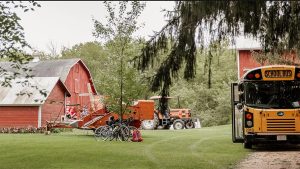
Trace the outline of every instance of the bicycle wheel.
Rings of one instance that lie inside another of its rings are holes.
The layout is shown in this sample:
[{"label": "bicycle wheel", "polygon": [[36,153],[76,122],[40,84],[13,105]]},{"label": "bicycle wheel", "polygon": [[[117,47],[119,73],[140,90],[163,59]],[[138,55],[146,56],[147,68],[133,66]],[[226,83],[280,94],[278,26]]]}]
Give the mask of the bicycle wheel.
[{"label": "bicycle wheel", "polygon": [[101,129],[105,126],[100,126],[100,127],[96,129],[94,133],[94,136],[97,142],[98,141],[101,139]]},{"label": "bicycle wheel", "polygon": [[130,136],[130,130],[127,126],[123,125],[122,125],[119,130],[118,137],[119,140],[122,141],[128,141],[128,140]]},{"label": "bicycle wheel", "polygon": [[119,134],[116,134],[120,131],[117,131],[121,128],[117,125],[115,127],[111,127],[111,130],[109,131],[111,131],[109,136],[109,140],[112,141],[114,139],[116,139],[117,141],[118,136],[117,135]]},{"label": "bicycle wheel", "polygon": [[101,133],[101,137],[103,141],[110,140],[110,138],[112,134],[112,130],[113,130],[111,126],[104,126],[106,127],[102,128]]}]

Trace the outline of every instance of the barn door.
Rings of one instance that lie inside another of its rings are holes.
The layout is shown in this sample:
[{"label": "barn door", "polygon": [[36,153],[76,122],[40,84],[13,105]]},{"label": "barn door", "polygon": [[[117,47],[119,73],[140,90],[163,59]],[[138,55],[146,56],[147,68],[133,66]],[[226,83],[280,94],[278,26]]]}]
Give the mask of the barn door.
[{"label": "barn door", "polygon": [[243,131],[243,114],[242,110],[238,109],[237,105],[240,103],[240,99],[239,95],[238,84],[236,83],[232,83],[231,86],[231,97],[232,115],[232,141],[235,143],[244,142]]}]

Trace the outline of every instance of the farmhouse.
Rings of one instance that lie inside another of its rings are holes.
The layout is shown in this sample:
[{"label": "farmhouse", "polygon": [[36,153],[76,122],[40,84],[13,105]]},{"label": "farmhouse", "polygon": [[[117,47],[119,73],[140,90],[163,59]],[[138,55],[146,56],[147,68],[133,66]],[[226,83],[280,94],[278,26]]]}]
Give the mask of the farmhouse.
[{"label": "farmhouse", "polygon": [[[81,107],[86,106],[90,109],[91,103],[91,96],[98,95],[94,85],[91,74],[86,66],[81,59],[62,59],[60,60],[48,60],[44,61],[30,62],[24,66],[32,70],[28,75],[33,75],[35,79],[39,77],[41,81],[45,83],[53,78],[59,79],[58,83],[62,83],[67,93],[70,97],[65,97],[57,99],[63,101],[63,106],[60,111],[63,116],[66,112],[66,106],[74,106],[78,111]],[[37,103],[33,104],[32,100],[27,102],[26,98],[26,105],[36,105],[33,107],[29,108],[30,106],[26,108],[27,112],[35,113],[38,112],[38,107],[40,106],[42,116],[40,124],[43,126],[46,120],[51,120],[49,113],[43,113],[45,109],[50,109],[54,108],[53,104],[39,104],[39,106],[36,106]],[[3,122],[5,117],[9,115],[17,112],[14,106],[20,103],[11,101],[10,104],[4,104],[0,96],[0,128],[2,124],[1,119]],[[0,67],[12,72],[19,71],[10,67],[11,62],[0,62]],[[58,92],[58,95],[60,95],[62,91],[57,91],[53,86],[48,86],[50,92]],[[19,111],[17,116],[21,115],[26,117],[28,113],[27,114]],[[11,121],[5,123],[8,125],[9,123],[14,124],[18,124]],[[6,116],[2,116],[1,113],[4,114],[4,106],[5,108]],[[28,121],[32,121],[34,119],[25,119]],[[23,74],[24,77],[26,75],[22,72],[17,72]],[[47,103],[46,99],[43,103]],[[6,110],[11,109],[11,112]],[[44,79],[48,77],[50,79]],[[11,97],[13,95],[8,95]]]},{"label": "farmhouse", "polygon": [[[28,126],[36,127],[40,127],[45,125],[47,120],[58,117],[60,114],[64,113],[64,104],[66,97],[70,97],[70,93],[66,87],[58,77],[34,77],[29,79],[21,78],[17,78],[11,81],[11,87],[0,87],[0,127],[30,127]],[[43,91],[43,95],[40,91]]]}]

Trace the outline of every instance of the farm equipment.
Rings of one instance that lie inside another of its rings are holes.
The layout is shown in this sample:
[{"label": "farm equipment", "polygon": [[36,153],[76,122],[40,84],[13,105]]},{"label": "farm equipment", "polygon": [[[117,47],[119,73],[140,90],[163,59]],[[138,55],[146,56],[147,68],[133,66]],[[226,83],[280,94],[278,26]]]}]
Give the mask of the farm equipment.
[{"label": "farm equipment", "polygon": [[[60,120],[48,121],[47,124],[47,130],[50,130],[52,128],[75,128],[89,130],[95,130],[101,126],[105,126],[111,115],[116,119],[118,118],[118,114],[111,112],[109,112],[104,104],[100,104],[100,99],[95,99],[92,101],[97,103],[97,105],[93,104],[93,110],[92,108],[89,114],[86,109],[79,110],[75,108],[74,112],[76,119],[67,114],[61,116]],[[129,107],[130,113],[123,116],[124,120],[128,119],[132,119],[130,125],[139,128],[142,120],[153,119],[154,101],[150,100],[138,100],[135,104]],[[80,105],[66,105],[66,107],[71,106],[75,107]]]},{"label": "farm equipment", "polygon": [[[106,106],[104,103],[104,96],[94,95],[92,93],[91,85],[89,84],[87,85],[88,93],[82,93],[78,95],[81,97],[89,97],[90,101],[88,105],[72,104],[68,103],[65,106],[65,113],[59,117],[57,117],[51,121],[47,121],[47,130],[50,130],[52,128],[75,128],[95,131],[98,128],[105,125],[111,116],[118,120],[119,115],[115,113],[108,111]],[[154,100],[137,100],[133,105],[129,107],[130,113],[123,115],[122,119],[125,120],[130,119],[130,126],[135,126],[133,127],[139,128],[142,120],[154,119],[153,111],[154,109]]]},{"label": "farm equipment", "polygon": [[[184,129],[184,128],[188,129],[195,128],[195,121],[196,120],[191,117],[191,110],[186,108],[168,109],[167,112],[163,113],[158,109],[160,108],[156,108],[153,112],[154,116],[153,115],[154,118],[150,120],[143,120],[141,125],[143,129],[149,130],[152,129],[168,129],[173,125],[174,130],[175,129]],[[161,98],[161,96],[154,96],[149,98],[151,99],[149,100],[155,100],[157,103]],[[169,100],[174,98],[176,97],[167,97],[165,98]],[[179,102],[179,97],[178,100],[178,107],[180,107]]]}]

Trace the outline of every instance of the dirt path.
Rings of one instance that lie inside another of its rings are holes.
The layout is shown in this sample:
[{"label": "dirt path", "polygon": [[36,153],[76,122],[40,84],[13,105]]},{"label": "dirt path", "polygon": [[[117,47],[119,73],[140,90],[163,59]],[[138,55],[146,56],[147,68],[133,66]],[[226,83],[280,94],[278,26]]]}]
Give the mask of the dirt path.
[{"label": "dirt path", "polygon": [[254,149],[252,153],[250,153],[248,157],[239,163],[235,168],[238,169],[300,169],[300,147],[290,146],[283,146],[281,145],[279,149],[278,146],[263,148],[258,147]]}]

